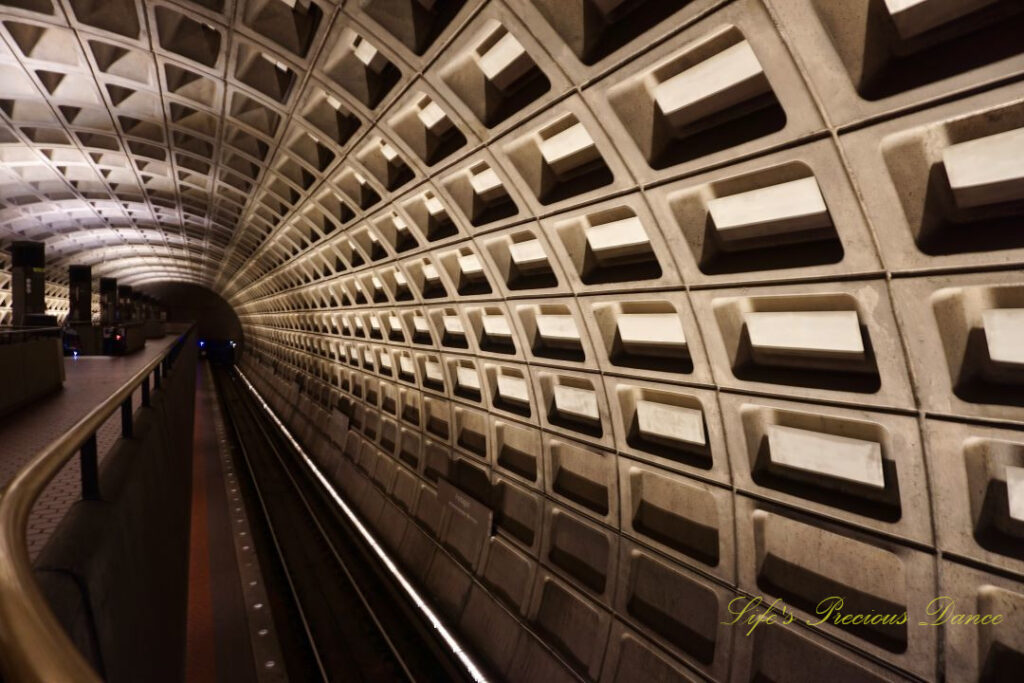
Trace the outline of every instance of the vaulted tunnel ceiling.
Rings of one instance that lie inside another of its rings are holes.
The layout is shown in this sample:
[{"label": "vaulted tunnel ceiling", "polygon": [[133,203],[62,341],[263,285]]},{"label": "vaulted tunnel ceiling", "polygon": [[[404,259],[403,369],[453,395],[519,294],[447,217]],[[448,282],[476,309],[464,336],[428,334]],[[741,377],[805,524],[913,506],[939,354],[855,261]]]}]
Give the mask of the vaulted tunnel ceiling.
[{"label": "vaulted tunnel ceiling", "polygon": [[[495,530],[477,560],[459,558],[424,580],[441,605],[462,604],[443,591],[471,572],[474,599],[448,620],[492,626],[520,645],[487,663],[512,677],[559,680],[565,666],[591,681],[694,671],[713,680],[789,680],[813,664],[808,680],[975,680],[1020,644],[1004,633],[909,628],[898,633],[834,628],[765,629],[749,639],[720,625],[732,597],[765,593],[807,610],[818,587],[855,592],[870,609],[918,609],[936,593],[979,604],[993,595],[1024,614],[1024,564],[1018,551],[1024,502],[1024,356],[1024,230],[1024,3],[1015,0],[0,0],[0,240],[33,239],[47,242],[49,309],[66,309],[66,266],[78,262],[133,286],[175,281],[209,287],[232,304],[246,333],[245,366],[308,435],[345,412],[350,482],[372,473],[376,488],[429,534],[441,475],[495,507]],[[0,274],[0,322],[10,301]],[[532,665],[552,652],[558,664]]]},{"label": "vaulted tunnel ceiling", "polygon": [[[161,276],[221,288],[271,230],[284,224],[313,182],[322,183],[327,161],[339,156],[338,141],[311,142],[310,134],[323,137],[294,111],[315,87],[311,69],[335,14],[335,7],[300,2],[296,8],[284,3],[146,3],[120,0],[55,2],[48,0],[4,1],[0,58],[0,106],[5,124],[0,132],[3,211],[0,216],[0,238],[45,240],[52,282],[66,281],[65,266],[70,262],[94,265],[94,275],[116,277],[126,285]],[[303,168],[312,159],[314,171]]]}]

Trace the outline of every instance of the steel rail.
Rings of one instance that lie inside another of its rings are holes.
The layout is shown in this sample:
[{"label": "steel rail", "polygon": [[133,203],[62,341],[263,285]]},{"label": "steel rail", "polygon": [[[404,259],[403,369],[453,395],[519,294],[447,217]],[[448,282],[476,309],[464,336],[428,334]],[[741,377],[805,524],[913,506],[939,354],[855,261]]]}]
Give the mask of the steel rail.
[{"label": "steel rail", "polygon": [[0,667],[4,680],[31,683],[75,682],[98,683],[102,680],[70,639],[52,611],[35,578],[27,543],[27,526],[32,508],[44,489],[69,461],[90,441],[105,422],[132,394],[153,373],[184,343],[195,327],[190,327],[160,355],[149,362],[110,396],[87,414],[66,432],[39,451],[14,477],[0,493]]}]

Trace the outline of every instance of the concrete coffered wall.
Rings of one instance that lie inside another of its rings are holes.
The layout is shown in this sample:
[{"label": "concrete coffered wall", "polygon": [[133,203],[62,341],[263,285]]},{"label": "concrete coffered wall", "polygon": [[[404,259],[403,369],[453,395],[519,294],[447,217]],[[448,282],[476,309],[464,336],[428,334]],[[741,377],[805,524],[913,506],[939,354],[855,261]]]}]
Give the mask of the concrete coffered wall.
[{"label": "concrete coffered wall", "polygon": [[[0,238],[46,240],[55,310],[66,293],[66,264],[84,263],[129,285],[171,279],[206,285],[232,303],[246,331],[246,365],[265,389],[304,407],[289,418],[323,443],[325,459],[364,514],[495,676],[516,680],[750,680],[992,680],[1024,657],[1024,196],[1024,6],[1012,0],[361,0],[156,1],[0,0]],[[746,632],[723,624],[737,595],[782,599],[797,616],[794,624]],[[442,512],[436,488],[442,477],[494,509],[493,533],[475,537]],[[846,612],[911,613],[907,627],[805,626],[828,595],[846,595]],[[1001,625],[927,628],[914,625],[935,595],[951,595],[963,611],[1014,614]],[[348,436],[324,434],[335,410],[349,418]]]}]

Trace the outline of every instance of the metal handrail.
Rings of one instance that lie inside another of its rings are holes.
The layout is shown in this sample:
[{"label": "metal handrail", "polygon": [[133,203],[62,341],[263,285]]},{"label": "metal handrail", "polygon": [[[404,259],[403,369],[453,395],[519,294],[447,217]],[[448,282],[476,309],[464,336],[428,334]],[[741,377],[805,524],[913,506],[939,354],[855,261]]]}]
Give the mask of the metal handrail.
[{"label": "metal handrail", "polygon": [[45,326],[23,325],[4,325],[0,327],[0,334],[19,333],[37,331],[58,331],[62,329],[61,326]]},{"label": "metal handrail", "polygon": [[[0,666],[5,680],[47,683],[58,681],[100,683],[101,679],[70,639],[52,611],[35,578],[27,544],[27,525],[33,505],[49,483],[78,451],[82,450],[83,498],[96,497],[97,471],[87,476],[87,468],[96,469],[95,433],[118,408],[131,407],[131,396],[136,388],[143,385],[143,405],[149,404],[149,374],[154,373],[156,389],[160,386],[161,369],[165,372],[192,330],[191,326],[162,354],[148,363],[107,399],[97,406],[64,434],[45,447],[23,467],[0,493]],[[127,426],[130,434],[131,415],[129,411]],[[91,443],[91,463],[86,462]]]}]

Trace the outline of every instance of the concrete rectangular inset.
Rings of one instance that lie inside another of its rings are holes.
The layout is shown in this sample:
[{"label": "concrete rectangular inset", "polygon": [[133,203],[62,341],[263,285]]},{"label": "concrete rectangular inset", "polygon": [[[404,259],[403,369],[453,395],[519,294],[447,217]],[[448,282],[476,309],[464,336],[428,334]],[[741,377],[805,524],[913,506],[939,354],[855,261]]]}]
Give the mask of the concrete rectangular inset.
[{"label": "concrete rectangular inset", "polygon": [[665,240],[645,203],[638,193],[587,206],[585,210],[556,215],[544,221],[547,234],[559,237],[551,240],[552,247],[562,258],[567,277],[575,290],[581,293],[591,293],[605,289],[678,287],[679,278]]},{"label": "concrete rectangular inset", "polygon": [[[785,394],[867,404],[914,405],[907,370],[884,281],[868,281],[845,283],[811,283],[742,290],[696,291],[691,294],[695,309],[701,311],[704,339],[716,370],[718,383]],[[717,373],[728,370],[732,376]]]},{"label": "concrete rectangular inset", "polygon": [[[925,679],[935,676],[939,629],[918,626],[928,604],[936,597],[936,572],[933,555],[890,541],[740,496],[736,505],[739,561],[739,589],[765,596],[767,604],[780,597],[797,619],[805,620],[817,629]],[[856,613],[894,615],[888,619],[855,624],[823,619],[819,605],[837,595],[843,599],[843,614]]]},{"label": "concrete rectangular inset", "polygon": [[1024,365],[1024,308],[1000,308],[984,310],[982,314],[983,326],[989,357],[993,364],[1019,368]]},{"label": "concrete rectangular inset", "polygon": [[815,474],[842,479],[876,488],[885,488],[885,483],[880,444],[873,442],[771,424],[768,429],[769,456],[772,462],[784,467],[794,468]]},{"label": "concrete rectangular inset", "polygon": [[731,643],[735,629],[729,625],[728,605],[733,593],[635,543],[623,539],[618,571],[619,585],[615,601],[616,611],[648,637],[668,648],[683,660],[715,679],[723,679],[730,663]]},{"label": "concrete rectangular inset", "polygon": [[560,107],[558,115],[545,117],[545,121],[518,132],[509,143],[502,145],[502,150],[532,194],[526,195],[537,207],[579,202],[602,193],[608,193],[623,186],[621,180],[623,168],[609,141],[579,96],[568,98]]},{"label": "concrete rectangular inset", "polygon": [[587,448],[556,438],[547,438],[545,442],[545,482],[552,496],[565,502],[580,511],[606,521],[618,520],[618,501],[616,467],[616,456],[612,453]]},{"label": "concrete rectangular inset", "polygon": [[604,667],[603,683],[617,683],[627,681],[636,676],[635,672],[642,672],[643,680],[658,681],[673,681],[679,683],[697,683],[700,679],[648,641],[618,621],[613,621],[610,639]]},{"label": "concrete rectangular inset", "polygon": [[492,419],[495,456],[494,466],[497,470],[508,473],[534,486],[541,487],[542,459],[543,446],[539,429],[502,419]]},{"label": "concrete rectangular inset", "polygon": [[680,406],[672,406],[648,400],[637,400],[636,405],[636,416],[639,435],[643,438],[669,445],[689,444],[703,447],[706,443],[702,411]]},{"label": "concrete rectangular inset", "polygon": [[790,142],[822,126],[821,118],[763,3],[743,0],[723,7],[701,21],[691,24],[590,88],[584,95],[612,136],[632,139],[634,146],[619,146],[634,175],[642,182],[695,170]]},{"label": "concrete rectangular inset", "polygon": [[966,208],[1024,199],[1024,128],[1017,128],[1012,130],[952,145],[943,150],[942,159],[950,185],[958,206]]},{"label": "concrete rectangular inset", "polygon": [[607,262],[647,254],[650,250],[650,241],[639,217],[633,216],[595,225],[585,231],[587,244],[599,264]]},{"label": "concrete rectangular inset", "polygon": [[594,342],[598,362],[604,373],[632,376],[639,374],[654,380],[669,382],[711,383],[710,366],[705,359],[703,343],[687,297],[681,292],[644,294],[623,294],[611,296],[580,298],[581,310],[591,328],[590,337]]},{"label": "concrete rectangular inset", "polygon": [[556,175],[562,175],[599,158],[600,155],[593,140],[582,123],[575,123],[569,127],[543,139],[539,146],[541,157]]},{"label": "concrete rectangular inset", "polygon": [[517,13],[501,5],[488,5],[478,12],[455,43],[458,47],[449,51],[449,55],[428,70],[427,78],[444,94],[450,93],[449,102],[460,105],[472,115],[466,119],[482,135],[497,127],[511,125],[553,95],[553,81],[560,90],[566,81],[527,27],[523,26]]},{"label": "concrete rectangular inset", "polygon": [[687,351],[687,342],[681,320],[677,314],[669,313],[635,313],[618,315],[616,329],[623,351],[630,354],[657,356],[671,356]]},{"label": "concrete rectangular inset", "polygon": [[885,6],[902,39],[910,39],[929,30],[964,16],[993,3],[998,0],[885,0]]},{"label": "concrete rectangular inset", "polygon": [[535,560],[531,558],[501,536],[493,536],[488,540],[480,574],[483,581],[491,590],[513,610],[524,614],[528,606],[537,564]]},{"label": "concrete rectangular inset", "polygon": [[963,556],[993,568],[1020,573],[1024,572],[1024,559],[1017,550],[1024,539],[1024,436],[1019,430],[1000,429],[929,419],[926,430],[934,499],[942,502],[934,506],[939,548],[951,555]]},{"label": "concrete rectangular inset", "polygon": [[609,605],[615,589],[615,576],[618,559],[618,535],[612,531],[556,505],[548,504],[546,510],[544,536],[542,543],[541,558],[548,565],[565,574],[568,579],[600,601]]},{"label": "concrete rectangular inset", "polygon": [[712,389],[673,385],[633,379],[605,377],[615,436],[615,446],[619,453],[673,472],[680,472],[696,478],[727,483],[730,477],[717,400]]},{"label": "concrete rectangular inset", "polygon": [[542,570],[538,575],[530,611],[531,621],[538,632],[550,642],[576,670],[593,680],[599,672],[609,632],[611,615],[562,581]]},{"label": "concrete rectangular inset", "polygon": [[654,89],[654,97],[657,108],[673,128],[680,129],[698,120],[770,91],[770,86],[759,61],[747,40],[740,41],[674,75],[657,84]]},{"label": "concrete rectangular inset", "polygon": [[1005,672],[1012,678],[1024,653],[1024,634],[1020,627],[1020,615],[1024,609],[1024,588],[1019,580],[998,574],[971,568],[949,560],[944,560],[941,565],[942,582],[939,593],[946,597],[936,606],[940,610],[944,607],[949,608],[945,615],[951,617],[954,611],[963,615],[958,622],[949,622],[944,630],[945,642],[944,662],[947,678],[951,680],[982,680],[987,677],[997,677]]},{"label": "concrete rectangular inset", "polygon": [[816,179],[812,176],[759,189],[715,199],[709,202],[707,207],[719,237],[726,243],[752,238],[800,231],[829,226],[832,222]]},{"label": "concrete rectangular inset", "polygon": [[731,510],[727,491],[651,466],[622,459],[619,463],[620,490],[623,496],[623,532],[661,549],[686,565],[695,566],[729,580],[734,577]]},{"label": "concrete rectangular inset", "polygon": [[755,358],[761,353],[767,361],[772,354],[845,359],[863,359],[865,351],[857,311],[806,311],[802,312],[746,312],[743,317]]},{"label": "concrete rectangular inset", "polygon": [[901,279],[893,284],[894,299],[909,341],[913,340],[915,351],[910,357],[921,402],[926,409],[939,413],[998,418],[1020,422],[1024,421],[1024,412],[1020,400],[1020,389],[1024,382],[1020,337],[1024,315],[1024,285],[1015,274],[1008,271],[1000,274],[971,274]]}]

